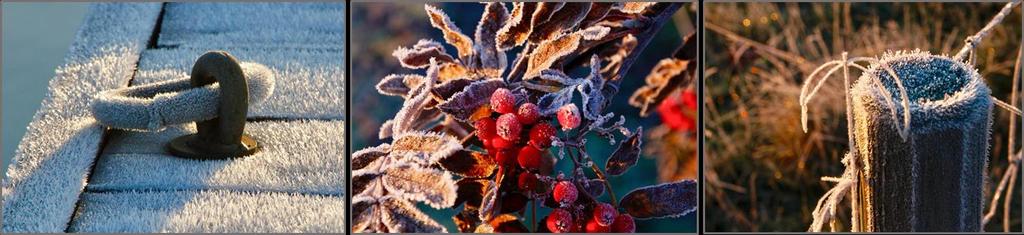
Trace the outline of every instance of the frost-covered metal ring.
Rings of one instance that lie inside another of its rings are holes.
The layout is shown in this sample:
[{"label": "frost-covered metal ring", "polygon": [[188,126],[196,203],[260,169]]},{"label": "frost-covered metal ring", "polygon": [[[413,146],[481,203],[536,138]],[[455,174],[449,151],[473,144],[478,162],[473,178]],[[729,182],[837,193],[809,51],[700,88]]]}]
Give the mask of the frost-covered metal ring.
[{"label": "frost-covered metal ring", "polygon": [[[91,104],[91,111],[94,117],[100,124],[114,128],[153,131],[158,130],[170,125],[209,120],[217,117],[220,105],[221,93],[219,83],[214,83],[199,87],[193,86],[189,76],[179,79],[104,91],[97,94]],[[248,89],[248,104],[252,106],[265,100],[273,93],[275,82],[274,74],[266,67],[261,64],[246,62],[239,63],[244,73]]]}]

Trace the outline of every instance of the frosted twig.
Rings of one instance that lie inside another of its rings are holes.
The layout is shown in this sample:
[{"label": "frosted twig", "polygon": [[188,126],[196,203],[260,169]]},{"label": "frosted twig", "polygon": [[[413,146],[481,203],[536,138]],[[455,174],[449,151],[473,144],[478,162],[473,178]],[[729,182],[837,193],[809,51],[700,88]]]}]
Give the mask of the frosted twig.
[{"label": "frosted twig", "polygon": [[965,60],[974,49],[991,30],[1005,18],[1005,16],[1009,14],[1017,4],[1021,3],[1021,0],[1014,0],[1014,1],[1007,3],[998,14],[993,17],[988,24],[974,35],[970,36],[965,39],[965,46],[954,56],[954,60],[961,61]]}]

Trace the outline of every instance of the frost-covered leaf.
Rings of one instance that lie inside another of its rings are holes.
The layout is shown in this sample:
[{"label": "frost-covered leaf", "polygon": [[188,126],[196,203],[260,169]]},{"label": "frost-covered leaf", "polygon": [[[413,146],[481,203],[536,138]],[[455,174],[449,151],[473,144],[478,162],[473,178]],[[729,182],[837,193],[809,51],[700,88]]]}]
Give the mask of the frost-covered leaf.
[{"label": "frost-covered leaf", "polygon": [[600,197],[605,191],[605,186],[603,183],[604,181],[600,179],[588,179],[587,181],[582,183],[581,187],[592,196],[596,198],[596,197]]},{"label": "frost-covered leaf", "polygon": [[602,67],[602,76],[608,80],[617,80],[621,78],[620,70],[626,58],[631,54],[638,44],[637,38],[631,34],[626,34],[616,46],[616,51],[611,55],[605,57],[608,62],[605,66]]},{"label": "frost-covered leaf", "polygon": [[400,47],[391,54],[398,59],[403,67],[414,69],[418,69],[425,68],[430,65],[430,59],[433,58],[440,64],[455,62],[455,59],[447,53],[442,45],[435,41],[427,39],[421,39],[411,48]]},{"label": "frost-covered leaf", "polygon": [[464,34],[460,30],[443,11],[433,6],[424,4],[424,7],[430,19],[431,25],[441,30],[446,41],[457,49],[459,57],[466,57],[472,54],[473,50],[473,43],[471,39]]},{"label": "frost-covered leaf", "polygon": [[483,189],[484,193],[482,197],[479,209],[479,217],[481,221],[489,221],[500,213],[501,203],[499,195],[500,193],[498,189],[500,182],[496,182],[494,183],[486,184]]},{"label": "frost-covered leaf", "polygon": [[411,157],[415,159],[421,159],[420,163],[426,163],[423,165],[429,165],[436,162],[440,159],[448,156],[458,151],[463,149],[460,141],[452,136],[438,133],[410,132],[397,136],[391,145],[391,153],[395,155]]},{"label": "frost-covered leaf", "polygon": [[451,175],[447,172],[417,166],[410,164],[404,164],[388,167],[381,178],[385,189],[392,194],[407,200],[421,201],[435,208],[445,208],[454,204],[456,196],[456,185]]},{"label": "frost-covered leaf", "polygon": [[358,233],[376,231],[376,227],[381,227],[381,214],[377,205],[377,199],[370,197],[361,197],[357,196],[352,198],[352,231]]},{"label": "frost-covered leaf", "polygon": [[505,83],[500,79],[489,79],[475,82],[466,87],[438,106],[441,110],[455,118],[462,121],[468,120],[475,111],[481,106],[489,103],[489,97],[496,89],[506,87]]},{"label": "frost-covered leaf", "polygon": [[351,184],[351,188],[353,195],[376,196],[380,195],[372,195],[372,193],[366,191],[373,185],[376,185],[379,181],[381,175],[379,172],[367,171],[353,171],[352,175]]},{"label": "frost-covered leaf", "polygon": [[584,83],[578,87],[583,99],[583,113],[585,118],[595,121],[595,123],[602,123],[610,117],[610,115],[604,115],[603,112],[605,106],[608,101],[602,92],[605,85],[605,81],[601,76],[600,72],[601,66],[600,59],[597,55],[593,55],[591,59],[591,72]]},{"label": "frost-covered leaf", "polygon": [[538,5],[537,3],[527,3],[520,2],[516,3],[513,3],[513,9],[510,18],[506,23],[497,33],[496,40],[498,44],[498,48],[503,51],[509,50],[513,47],[521,45],[525,42],[532,30],[532,17],[535,10]]},{"label": "frost-covered leaf", "polygon": [[537,104],[540,110],[540,113],[545,116],[555,114],[559,108],[571,102],[575,90],[575,86],[569,86],[571,87],[566,87],[559,91],[553,93],[549,93],[544,95],[538,100]]},{"label": "frost-covered leaf", "polygon": [[499,50],[496,39],[497,33],[505,24],[509,17],[508,13],[502,2],[491,2],[486,5],[483,16],[478,24],[475,35],[475,60],[468,61],[477,66],[470,66],[482,71],[482,74],[491,77],[499,77],[507,65],[507,59],[503,50]]},{"label": "frost-covered leaf", "polygon": [[437,80],[437,65],[432,58],[431,66],[428,69],[426,79],[423,84],[416,87],[408,93],[408,98],[403,102],[403,106],[396,114],[391,125],[392,133],[386,133],[382,131],[380,134],[402,135],[404,133],[417,130],[415,128],[425,121],[419,118],[423,116],[422,112],[427,109],[427,105],[433,100],[430,97],[430,92]]},{"label": "frost-covered leaf", "polygon": [[643,11],[656,4],[658,2],[626,2],[621,8],[620,10],[625,13],[635,14],[642,13]]},{"label": "frost-covered leaf", "polygon": [[527,62],[527,68],[523,78],[528,78],[536,76],[542,70],[550,68],[553,64],[564,56],[574,52],[579,45],[582,34],[573,33],[571,34],[565,34],[546,41],[541,42],[537,47],[530,55]]},{"label": "frost-covered leaf", "polygon": [[380,94],[385,95],[406,97],[413,87],[417,87],[428,79],[423,76],[415,74],[391,74],[382,79],[376,86],[376,88]]},{"label": "frost-covered leaf", "polygon": [[617,4],[613,2],[596,2],[591,4],[592,5],[588,13],[580,23],[581,26],[585,27],[590,26],[598,22],[606,16],[611,9]]},{"label": "frost-covered leaf", "polygon": [[531,28],[535,29],[540,25],[548,21],[556,12],[562,8],[566,4],[563,2],[539,2],[533,12],[531,22]]},{"label": "frost-covered leaf", "polygon": [[391,196],[379,199],[379,206],[384,210],[382,220],[389,230],[390,233],[429,233],[448,232],[444,227],[419,210],[412,204],[407,201]]},{"label": "frost-covered leaf", "polygon": [[457,197],[454,206],[464,203],[469,207],[477,208],[480,207],[481,201],[486,189],[493,183],[489,180],[485,179],[464,178],[457,182]]},{"label": "frost-covered leaf", "polygon": [[442,82],[460,79],[475,79],[476,75],[472,74],[465,66],[459,63],[448,63],[440,66],[438,73],[438,81],[442,81]]},{"label": "frost-covered leaf", "polygon": [[620,175],[627,171],[631,167],[635,165],[638,159],[641,150],[642,140],[642,134],[643,130],[642,127],[638,127],[636,132],[625,141],[621,143],[609,159],[606,165],[606,170],[609,175]]},{"label": "frost-covered leaf", "polygon": [[450,80],[439,85],[434,87],[431,91],[434,99],[442,103],[464,89],[468,86],[473,83],[473,80],[462,78],[458,79]]},{"label": "frost-covered leaf", "polygon": [[673,58],[667,58],[660,61],[646,78],[646,85],[636,90],[629,100],[630,105],[641,108],[640,116],[647,116],[654,110],[650,107],[656,107],[677,89],[688,86],[694,79],[693,75],[696,70],[696,64],[692,62],[696,57],[697,47],[693,32],[685,37],[683,44],[675,53]]},{"label": "frost-covered leaf", "polygon": [[569,32],[575,29],[578,25],[587,15],[591,7],[591,3],[581,2],[567,2],[546,21],[534,27],[528,41],[532,43],[539,43],[551,39],[556,36]]},{"label": "frost-covered leaf", "polygon": [[474,151],[460,150],[453,154],[443,158],[438,161],[442,168],[456,175],[463,177],[469,177],[478,178],[490,176],[497,167],[496,163],[489,157],[485,154]]},{"label": "frost-covered leaf", "polygon": [[688,214],[696,210],[697,196],[698,192],[696,180],[684,180],[679,182],[667,183],[639,188],[627,194],[620,202],[620,206],[624,208],[631,216],[640,219],[672,217],[676,217]]},{"label": "frost-covered leaf", "polygon": [[591,26],[582,30],[577,32],[577,33],[581,35],[584,40],[591,40],[589,41],[599,40],[607,36],[611,29],[609,27],[601,26]]},{"label": "frost-covered leaf", "polygon": [[380,159],[381,160],[390,153],[390,144],[383,144],[375,147],[365,148],[360,150],[353,153],[350,159],[351,167],[352,170],[359,170],[371,165],[372,164],[379,164]]}]

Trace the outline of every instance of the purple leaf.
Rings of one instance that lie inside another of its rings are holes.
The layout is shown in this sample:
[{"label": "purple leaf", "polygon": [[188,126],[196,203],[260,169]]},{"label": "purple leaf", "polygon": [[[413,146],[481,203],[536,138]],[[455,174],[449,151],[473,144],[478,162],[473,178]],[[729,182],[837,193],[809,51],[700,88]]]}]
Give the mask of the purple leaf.
[{"label": "purple leaf", "polygon": [[475,82],[466,87],[438,106],[442,111],[461,121],[467,121],[477,109],[484,105],[489,103],[489,98],[496,89],[506,87],[505,83],[500,79],[490,79]]},{"label": "purple leaf", "polygon": [[637,131],[626,140],[621,143],[609,159],[606,165],[606,170],[609,175],[620,175],[626,172],[628,169],[636,164],[641,150],[642,140],[642,127],[638,127]]},{"label": "purple leaf", "polygon": [[378,146],[369,148],[365,148],[354,153],[352,155],[350,159],[351,167],[352,170],[359,170],[371,165],[372,164],[379,164],[379,160],[386,156],[390,153],[390,144],[383,144]]},{"label": "purple leaf", "polygon": [[690,213],[696,210],[697,192],[697,183],[693,180],[684,180],[678,182],[661,184],[639,188],[627,194],[620,202],[620,206],[633,217],[640,219],[672,217],[682,216]]}]

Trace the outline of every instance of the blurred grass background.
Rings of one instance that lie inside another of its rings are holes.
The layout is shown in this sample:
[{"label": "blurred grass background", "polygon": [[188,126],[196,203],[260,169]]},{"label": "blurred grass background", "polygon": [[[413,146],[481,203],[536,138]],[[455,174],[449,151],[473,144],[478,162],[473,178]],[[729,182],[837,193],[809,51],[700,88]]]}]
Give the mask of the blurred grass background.
[{"label": "blurred grass background", "polygon": [[[835,184],[820,181],[821,176],[840,176],[844,168],[840,160],[848,150],[842,82],[829,82],[809,105],[809,133],[803,133],[800,126],[799,92],[805,78],[814,68],[826,61],[837,59],[844,50],[852,56],[880,56],[885,50],[911,50],[918,48],[937,54],[954,54],[963,46],[965,37],[977,33],[1006,3],[707,3],[705,7],[706,44],[705,93],[705,181],[706,231],[806,231],[812,220],[811,214],[818,199]],[[1009,102],[1013,70],[1022,39],[1021,8],[1017,7],[977,48],[977,67],[997,98]],[[988,201],[1007,166],[1008,111],[994,108],[988,176],[985,195]],[[1009,225],[1012,231],[1021,232],[1021,188],[1019,184],[1014,190]],[[985,231],[1003,231],[1002,205],[995,218],[985,226]],[[849,209],[844,207],[839,216],[841,231],[849,231]],[[859,71],[851,69],[851,76],[859,76]],[[1016,149],[1020,149],[1019,136]],[[985,203],[987,213],[990,202]]]},{"label": "blurred grass background", "polygon": [[[350,120],[353,151],[391,141],[377,139],[378,129],[383,122],[391,118],[401,107],[402,99],[398,97],[384,96],[377,93],[374,87],[381,78],[393,73],[412,73],[423,74],[425,70],[413,70],[402,68],[391,53],[400,46],[409,47],[422,38],[429,38],[438,41],[443,41],[441,33],[431,26],[421,3],[377,3],[355,2],[352,6],[352,16],[351,51],[352,55],[351,96],[352,115]],[[614,99],[608,111],[627,116],[626,126],[632,129],[643,125],[646,134],[661,123],[657,115],[642,118],[638,117],[639,109],[628,105],[627,100],[633,91],[644,84],[644,78],[659,60],[670,56],[681,43],[683,36],[693,31],[696,14],[696,5],[687,3],[674,17],[674,22],[668,22],[653,40],[627,75],[620,92]],[[621,176],[611,177],[610,181],[619,199],[634,188],[660,183],[655,156],[645,154],[635,166]],[[432,3],[445,11],[465,34],[472,35],[483,11],[483,5],[475,3]],[[696,212],[686,216],[676,218],[645,220],[637,220],[637,232],[696,232]],[[606,145],[607,140],[592,137],[588,142],[588,149],[597,163],[603,165],[616,146]],[[437,210],[421,204],[420,208],[433,218],[447,227],[449,232],[458,231],[451,219],[458,209]],[[568,162],[558,164],[556,169],[568,172],[572,164]],[[537,220],[548,213],[549,209],[540,209]],[[523,217],[528,227],[532,227],[529,216]],[[507,53],[512,61],[518,50]],[[453,47],[446,45],[449,52],[456,51]],[[604,201],[610,200],[606,194],[600,198]],[[649,138],[644,144],[651,144]],[[512,9],[507,3],[505,8]]]}]

